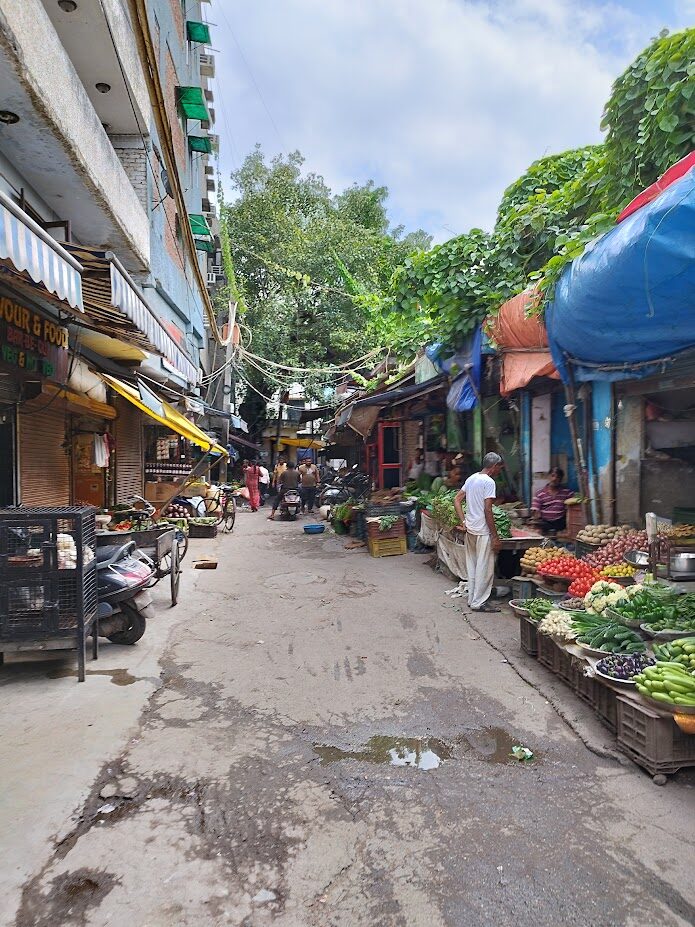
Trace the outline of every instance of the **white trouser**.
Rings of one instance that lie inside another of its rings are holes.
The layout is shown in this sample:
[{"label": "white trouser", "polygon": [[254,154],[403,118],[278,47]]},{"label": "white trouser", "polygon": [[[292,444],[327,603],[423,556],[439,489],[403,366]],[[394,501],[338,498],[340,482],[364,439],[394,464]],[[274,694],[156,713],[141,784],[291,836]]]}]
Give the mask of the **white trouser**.
[{"label": "white trouser", "polygon": [[494,578],[494,572],[495,558],[489,534],[481,535],[473,535],[467,531],[465,539],[466,566],[468,577],[468,605],[473,609],[478,609],[484,605],[490,597]]}]

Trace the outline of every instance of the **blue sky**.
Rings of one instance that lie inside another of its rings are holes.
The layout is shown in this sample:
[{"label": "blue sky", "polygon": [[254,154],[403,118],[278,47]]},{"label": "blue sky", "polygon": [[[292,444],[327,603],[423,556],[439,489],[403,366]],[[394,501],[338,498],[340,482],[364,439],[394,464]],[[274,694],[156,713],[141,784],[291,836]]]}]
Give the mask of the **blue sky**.
[{"label": "blue sky", "polygon": [[209,10],[217,61],[215,104],[224,181],[258,141],[268,155],[300,149],[308,169],[321,173],[334,191],[371,179],[390,188],[389,213],[393,224],[424,228],[441,241],[475,226],[491,228],[502,190],[541,155],[601,140],[599,121],[612,81],[663,26],[673,30],[695,25],[695,0],[348,0],[216,0]]}]

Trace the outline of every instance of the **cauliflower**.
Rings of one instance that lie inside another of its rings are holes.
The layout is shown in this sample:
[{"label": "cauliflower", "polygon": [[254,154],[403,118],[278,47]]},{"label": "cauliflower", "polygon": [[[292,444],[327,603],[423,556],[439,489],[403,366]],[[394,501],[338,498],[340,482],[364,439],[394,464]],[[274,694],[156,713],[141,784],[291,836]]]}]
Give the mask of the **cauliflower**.
[{"label": "cauliflower", "polygon": [[592,613],[601,614],[606,608],[614,605],[626,598],[626,588],[616,583],[604,581],[598,581],[593,585],[591,589],[586,595],[584,599],[585,606],[587,611]]},{"label": "cauliflower", "polygon": [[574,639],[576,635],[572,628],[572,619],[569,612],[557,609],[550,611],[544,619],[542,619],[538,626],[539,632],[563,641],[570,641]]}]

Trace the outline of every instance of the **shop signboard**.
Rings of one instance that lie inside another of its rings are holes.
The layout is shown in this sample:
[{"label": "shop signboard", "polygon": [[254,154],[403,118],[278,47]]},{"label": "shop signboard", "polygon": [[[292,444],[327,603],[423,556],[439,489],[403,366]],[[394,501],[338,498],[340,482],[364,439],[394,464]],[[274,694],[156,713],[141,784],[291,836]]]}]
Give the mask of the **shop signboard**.
[{"label": "shop signboard", "polygon": [[19,378],[28,377],[47,379],[63,384],[67,377],[69,355],[68,350],[69,341],[67,328],[10,297],[0,293],[0,365],[16,374]]}]

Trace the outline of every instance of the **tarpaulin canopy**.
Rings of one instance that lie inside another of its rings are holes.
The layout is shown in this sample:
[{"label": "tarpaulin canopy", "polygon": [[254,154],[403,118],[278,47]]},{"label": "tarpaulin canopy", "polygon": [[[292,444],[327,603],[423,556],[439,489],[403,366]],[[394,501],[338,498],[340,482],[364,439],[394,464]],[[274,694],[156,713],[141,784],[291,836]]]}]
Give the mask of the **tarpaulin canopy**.
[{"label": "tarpaulin canopy", "polygon": [[177,88],[177,98],[179,107],[187,119],[202,121],[209,121],[210,117],[204,97],[202,88],[198,86],[181,86]]},{"label": "tarpaulin canopy", "polygon": [[538,316],[526,314],[536,307],[541,297],[537,289],[529,289],[502,304],[496,316],[490,316],[486,322],[487,333],[496,344],[502,356],[502,370],[500,386],[500,392],[504,397],[517,389],[525,387],[533,378],[540,377],[560,379],[549,350],[547,332],[543,322]]},{"label": "tarpaulin canopy", "polygon": [[478,402],[482,363],[481,347],[482,343],[482,330],[478,326],[465,340],[455,354],[444,358],[442,354],[442,347],[439,343],[426,348],[426,354],[434,364],[453,379],[447,395],[446,403],[449,410],[461,412],[472,410]]},{"label": "tarpaulin canopy", "polygon": [[[290,447],[320,449],[324,447],[323,441],[316,438],[292,438],[280,437],[278,444]],[[277,438],[273,437],[269,439],[275,444]]]},{"label": "tarpaulin canopy", "polygon": [[101,377],[108,386],[118,393],[145,415],[187,439],[197,446],[208,452],[221,455],[228,456],[228,451],[181,414],[168,403],[164,401],[141,383],[137,389],[115,377],[102,373]]},{"label": "tarpaulin canopy", "polygon": [[210,45],[211,39],[209,25],[202,22],[187,20],[186,25],[187,39],[191,42]]},{"label": "tarpaulin canopy", "polygon": [[620,214],[617,219],[618,223],[622,221],[655,198],[669,186],[695,166],[695,151],[691,153],[670,167],[659,179],[636,196]]},{"label": "tarpaulin canopy", "polygon": [[188,135],[188,144],[189,150],[202,153],[212,153],[212,139],[207,136]]},{"label": "tarpaulin canopy", "polygon": [[619,380],[652,376],[681,353],[693,347],[695,338],[695,168],[691,168],[686,174],[595,242],[565,270],[557,284],[554,296],[546,305],[545,319],[552,356],[563,380],[568,381],[570,364],[577,380]]}]

